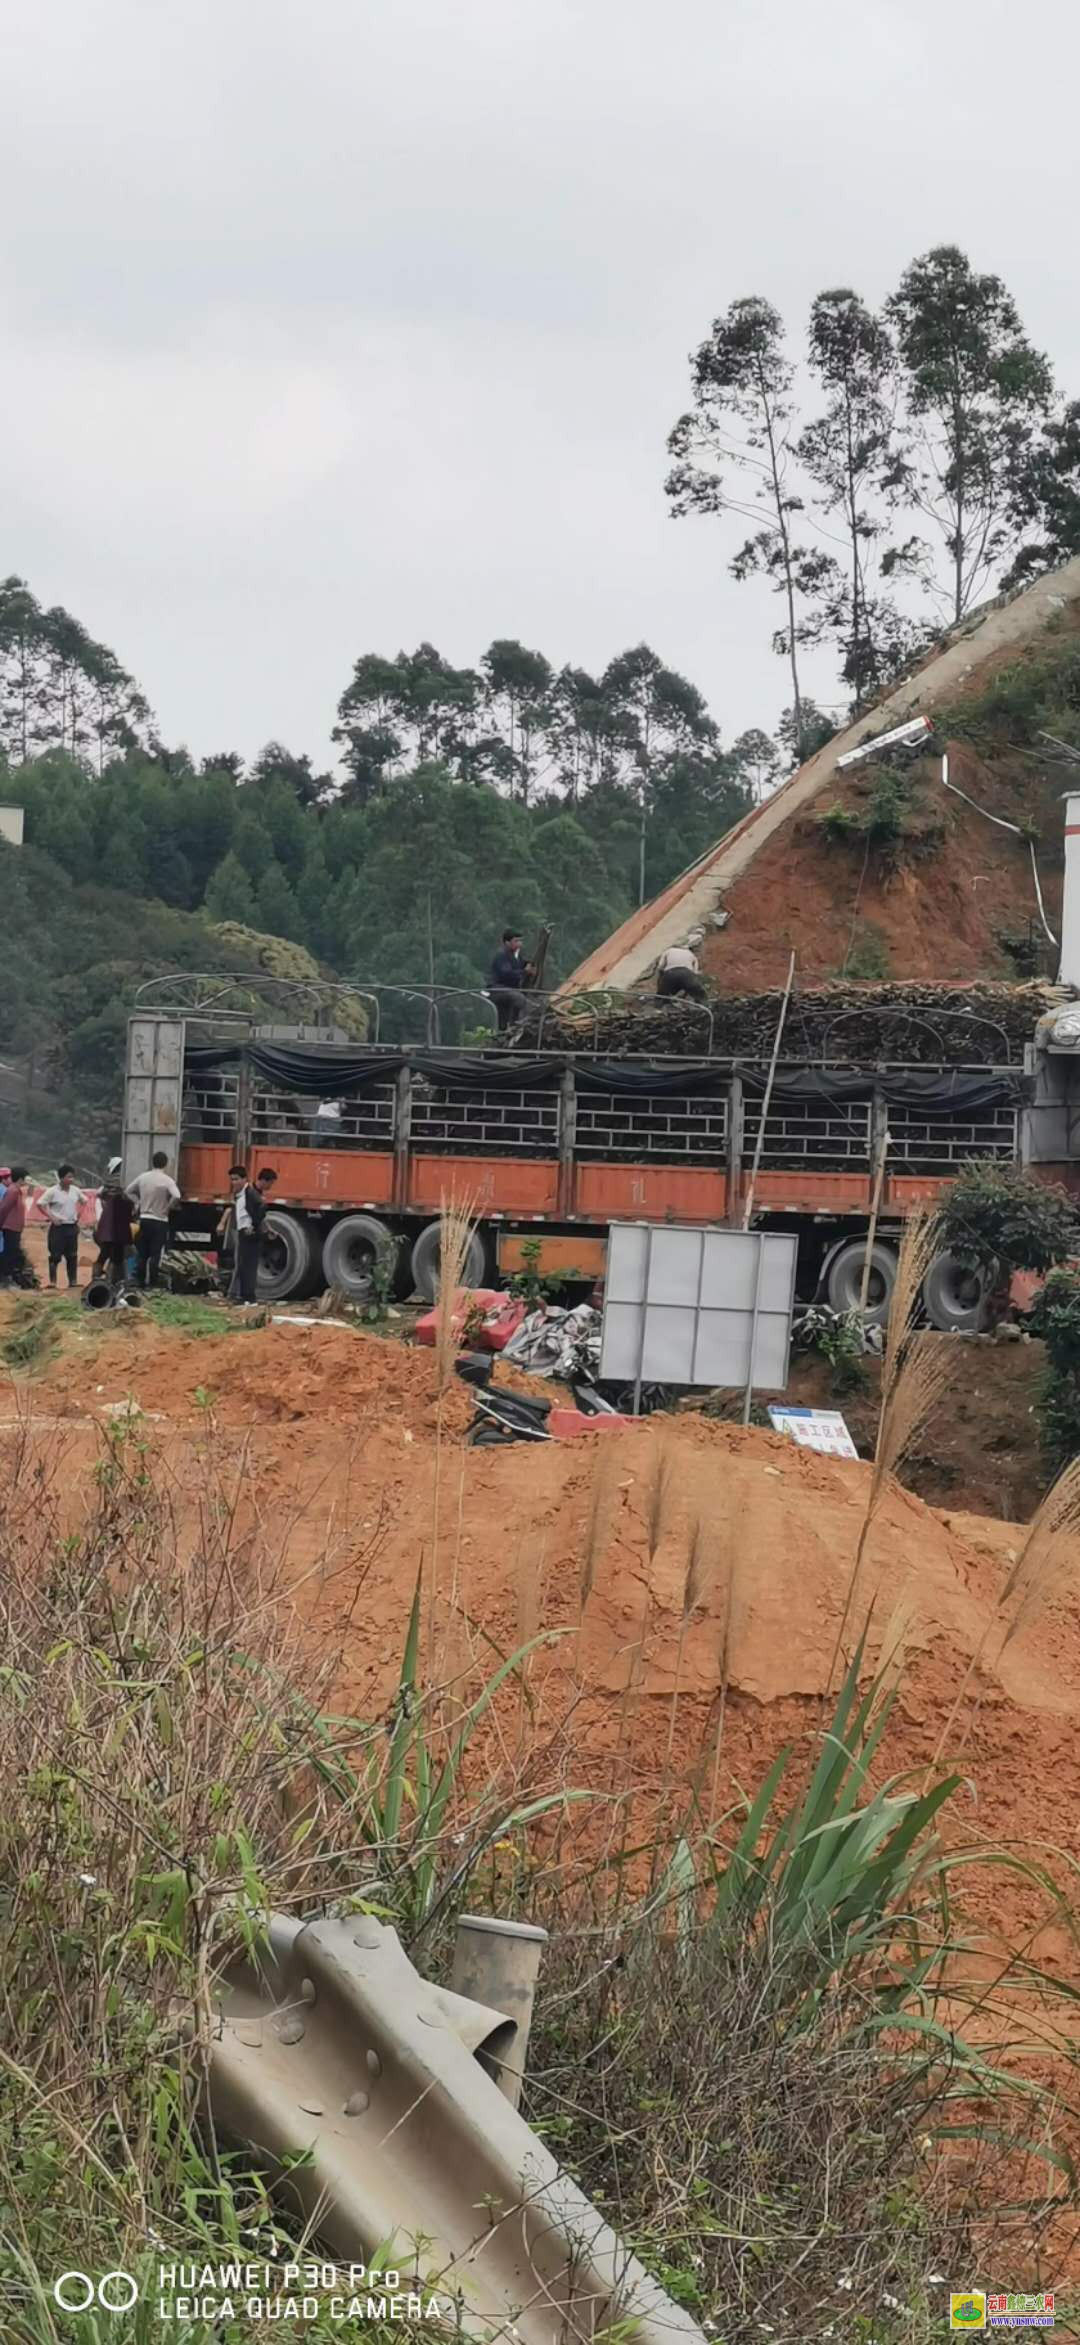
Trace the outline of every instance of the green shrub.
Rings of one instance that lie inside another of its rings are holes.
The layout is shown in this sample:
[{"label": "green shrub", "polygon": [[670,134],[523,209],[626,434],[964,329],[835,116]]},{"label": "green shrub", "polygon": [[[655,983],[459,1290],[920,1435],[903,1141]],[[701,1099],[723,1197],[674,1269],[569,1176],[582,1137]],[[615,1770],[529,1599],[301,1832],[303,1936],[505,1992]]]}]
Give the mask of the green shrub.
[{"label": "green shrub", "polygon": [[1071,637],[1019,660],[998,672],[977,697],[970,698],[954,709],[938,708],[936,722],[939,733],[980,743],[1001,739],[1032,746],[1044,728],[1067,740],[1075,740],[1080,719],[1080,650]]},{"label": "green shrub", "polygon": [[1080,1269],[1071,1267],[1052,1270],[1036,1299],[1029,1320],[1030,1329],[1046,1343],[1047,1369],[1038,1405],[1041,1442],[1051,1469],[1057,1473],[1080,1452]]},{"label": "green shrub", "polygon": [[939,1223],[943,1246],[972,1268],[1047,1272],[1080,1246],[1080,1217],[1063,1188],[1043,1182],[1015,1166],[993,1162],[972,1162],[964,1167],[948,1191],[940,1210]]},{"label": "green shrub", "polygon": [[906,833],[910,798],[908,783],[895,767],[884,765],[872,772],[870,791],[861,811],[837,801],[817,818],[818,826],[830,843],[839,844],[863,841],[875,846],[892,846]]},{"label": "green shrub", "polygon": [[799,1350],[818,1352],[827,1362],[832,1372],[832,1390],[839,1397],[860,1388],[866,1383],[863,1361],[865,1342],[861,1313],[856,1309],[838,1313],[825,1305],[811,1305],[796,1323],[793,1338]]},{"label": "green shrub", "polygon": [[907,826],[906,819],[909,802],[909,792],[903,777],[893,768],[886,765],[875,772],[871,791],[861,825],[864,835],[875,845],[893,845],[904,833]]},{"label": "green shrub", "polygon": [[516,1299],[523,1301],[530,1312],[547,1302],[559,1302],[570,1286],[582,1283],[585,1274],[574,1269],[573,1264],[567,1271],[543,1273],[539,1266],[542,1259],[542,1243],[538,1238],[522,1242],[522,1267],[509,1279],[509,1292]]},{"label": "green shrub", "polygon": [[832,806],[821,813],[817,819],[818,827],[831,844],[844,843],[861,835],[861,824],[858,815],[850,808],[837,801]]},{"label": "green shrub", "polygon": [[890,973],[890,960],[887,940],[873,922],[863,921],[857,925],[840,974],[860,982],[876,983],[886,980]]}]

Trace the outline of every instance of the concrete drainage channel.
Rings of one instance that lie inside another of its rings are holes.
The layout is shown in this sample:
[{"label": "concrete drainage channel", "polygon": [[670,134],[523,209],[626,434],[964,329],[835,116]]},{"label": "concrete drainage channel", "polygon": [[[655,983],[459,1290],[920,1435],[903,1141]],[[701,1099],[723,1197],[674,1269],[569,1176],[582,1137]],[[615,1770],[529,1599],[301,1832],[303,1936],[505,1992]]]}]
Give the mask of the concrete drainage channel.
[{"label": "concrete drainage channel", "polygon": [[[643,2345],[703,2339],[701,2329],[649,2276],[517,2112],[543,1932],[524,1925],[466,1916],[460,1922],[451,1988],[443,1989],[420,1977],[392,1929],[369,1917],[301,1923],[274,1916],[266,1955],[237,1962],[223,1982],[210,2071],[211,2112],[221,2133],[252,2148],[334,2256],[360,2265],[387,2248],[393,2264],[439,2297],[468,2336],[512,2335],[522,2345],[550,2345],[554,2335],[588,2338],[618,2322],[630,2322]],[[297,2151],[309,2153],[303,2165],[282,2179]]]}]

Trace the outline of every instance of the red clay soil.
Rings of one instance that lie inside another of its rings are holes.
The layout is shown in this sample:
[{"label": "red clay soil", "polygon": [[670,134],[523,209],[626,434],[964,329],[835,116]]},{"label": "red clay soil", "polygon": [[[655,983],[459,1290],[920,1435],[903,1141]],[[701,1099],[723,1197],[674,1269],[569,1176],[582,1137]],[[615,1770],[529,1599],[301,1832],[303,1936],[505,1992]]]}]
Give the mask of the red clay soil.
[{"label": "red clay soil", "polygon": [[[133,1312],[109,1323],[108,1336],[89,1363],[81,1351],[68,1354],[52,1368],[41,1388],[58,1414],[100,1415],[102,1402],[134,1395],[144,1411],[183,1423],[211,1414],[222,1424],[252,1426],[320,1422],[360,1434],[373,1425],[395,1425],[398,1434],[435,1431],[438,1412],[438,1372],[434,1353],[326,1326],[317,1319],[236,1330],[220,1336],[163,1336],[150,1321]],[[472,1405],[464,1384],[452,1377],[441,1407],[445,1433],[459,1436],[471,1419]]]},{"label": "red clay soil", "polygon": [[[848,972],[855,976],[957,983],[977,977],[1015,978],[1017,970],[1001,942],[1005,933],[1024,939],[1037,915],[1028,842],[997,827],[942,789],[937,757],[909,768],[912,828],[899,843],[900,854],[855,836],[832,842],[821,826],[820,816],[835,804],[863,813],[874,781],[873,771],[828,782],[811,808],[784,824],[723,898],[730,920],[722,931],[710,933],[702,949],[703,966],[719,985],[734,991],[764,989],[784,982],[791,950],[796,950],[798,983],[808,985]],[[1063,867],[1061,772],[1013,751],[982,760],[967,744],[948,744],[950,779],[989,812],[1015,822],[1034,818],[1045,843],[1038,848],[1040,877],[1050,924],[1057,934]]]},{"label": "red clay soil", "polygon": [[[869,1468],[798,1452],[775,1435],[696,1419],[652,1420],[623,1433],[494,1452],[464,1446],[470,1396],[458,1385],[444,1396],[441,1440],[434,1357],[317,1325],[189,1341],[133,1326],[96,1351],[92,1384],[66,1360],[17,1398],[41,1420],[32,1442],[72,1521],[96,1500],[103,1412],[130,1395],[147,1414],[146,1436],[171,1484],[177,1522],[195,1526],[210,1489],[228,1490],[240,1549],[274,1574],[315,1647],[338,1655],[338,1698],[356,1715],[378,1718],[394,1687],[417,1568],[437,1593],[435,1651],[438,1681],[466,1686],[539,1629],[567,1631],[530,1658],[528,1702],[515,1686],[492,1729],[504,1763],[533,1790],[559,1785],[591,1789],[616,1832],[627,1792],[667,1804],[697,1773],[721,1810],[759,1781],[780,1746],[816,1736],[866,1497]],[[1080,1857],[1080,1557],[1004,1652],[994,1609],[1022,1533],[1006,1524],[932,1512],[915,1494],[892,1488],[876,1520],[855,1618],[875,1600],[870,1657],[902,1627],[907,1661],[886,1750],[891,1771],[924,1766],[944,1746],[966,1781],[950,1812],[955,1833],[1041,1843]],[[1017,1879],[991,1917],[995,1926],[1027,1932],[1044,1917],[1039,1894]],[[715,1758],[726,1645],[729,1662],[719,1763]],[[1071,1961],[1064,1939],[1048,1950]]]}]

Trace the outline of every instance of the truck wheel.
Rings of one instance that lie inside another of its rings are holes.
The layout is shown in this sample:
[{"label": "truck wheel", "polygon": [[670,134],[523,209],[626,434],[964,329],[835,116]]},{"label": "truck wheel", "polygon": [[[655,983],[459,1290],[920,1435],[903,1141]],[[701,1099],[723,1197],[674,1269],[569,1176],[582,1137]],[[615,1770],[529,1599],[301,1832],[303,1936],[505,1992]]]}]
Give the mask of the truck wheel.
[{"label": "truck wheel", "polygon": [[[433,1220],[421,1231],[412,1249],[411,1270],[415,1289],[426,1304],[433,1304],[436,1300],[440,1258],[441,1224]],[[483,1239],[474,1231],[468,1242],[462,1274],[462,1284],[468,1287],[484,1286],[487,1270],[487,1254]]]},{"label": "truck wheel", "polygon": [[934,1258],[925,1276],[922,1292],[925,1310],[932,1327],[941,1332],[978,1333],[987,1325],[990,1301],[995,1283],[994,1273],[965,1266],[951,1251],[943,1251]]},{"label": "truck wheel", "polygon": [[266,1215],[262,1227],[262,1246],[257,1279],[257,1298],[263,1303],[295,1298],[308,1291],[314,1281],[320,1256],[319,1233],[290,1213],[272,1208]]},{"label": "truck wheel", "polygon": [[385,1261],[388,1287],[397,1268],[399,1241],[384,1223],[375,1216],[357,1213],[347,1215],[335,1224],[326,1235],[322,1250],[322,1274],[327,1286],[339,1289],[351,1302],[362,1303],[369,1301],[375,1290],[375,1270],[382,1257]]},{"label": "truck wheel", "polygon": [[[825,1276],[826,1299],[830,1308],[839,1313],[858,1310],[866,1248],[864,1239],[854,1239],[841,1245],[829,1262]],[[883,1325],[887,1322],[897,1270],[897,1254],[893,1247],[882,1241],[873,1245],[864,1322],[867,1326]]]}]

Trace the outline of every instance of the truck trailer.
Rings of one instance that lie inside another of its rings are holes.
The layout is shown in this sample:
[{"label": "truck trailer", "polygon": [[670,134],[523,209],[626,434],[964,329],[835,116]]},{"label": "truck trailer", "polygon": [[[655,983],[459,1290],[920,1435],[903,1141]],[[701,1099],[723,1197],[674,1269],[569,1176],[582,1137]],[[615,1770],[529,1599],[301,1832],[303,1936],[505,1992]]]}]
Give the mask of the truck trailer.
[{"label": "truck trailer", "polygon": [[[156,983],[129,1021],[123,1140],[124,1178],[130,1181],[163,1148],[175,1166],[185,1202],[174,1234],[188,1244],[207,1245],[228,1195],[228,1165],[275,1169],[274,1205],[266,1220],[259,1297],[272,1302],[335,1287],[355,1301],[370,1296],[379,1263],[391,1263],[396,1292],[435,1297],[442,1204],[468,1204],[476,1224],[465,1271],[477,1287],[525,1268],[591,1281],[603,1273],[607,1234],[613,1222],[742,1225],[752,1182],[753,1223],[798,1233],[798,1292],[843,1311],[859,1304],[870,1221],[875,1229],[866,1306],[871,1321],[887,1317],[904,1218],[932,1206],[968,1161],[1013,1163],[1080,1191],[1080,997],[1070,988],[1049,997],[1019,986],[1008,1017],[989,1018],[974,1048],[969,1022],[954,1039],[947,988],[941,991],[943,1045],[929,1061],[846,1056],[842,1031],[825,1050],[796,1053],[800,1019],[769,1087],[768,1055],[725,1054],[720,1014],[707,1052],[606,1056],[600,1014],[588,1048],[460,1048],[404,1043],[356,1044],[329,1027],[282,1019],[281,1006],[230,1007],[254,981],[214,979],[215,1003],[200,1003],[192,979]],[[924,1297],[931,1324],[945,1330],[977,1327],[984,1299],[978,1280],[945,1255],[932,1268]]]}]

